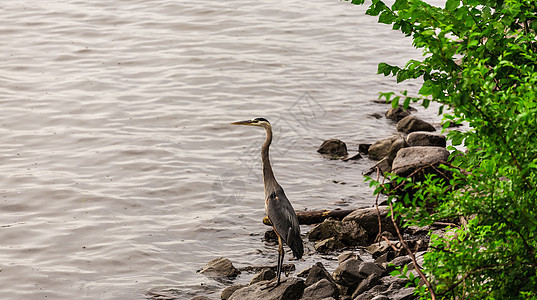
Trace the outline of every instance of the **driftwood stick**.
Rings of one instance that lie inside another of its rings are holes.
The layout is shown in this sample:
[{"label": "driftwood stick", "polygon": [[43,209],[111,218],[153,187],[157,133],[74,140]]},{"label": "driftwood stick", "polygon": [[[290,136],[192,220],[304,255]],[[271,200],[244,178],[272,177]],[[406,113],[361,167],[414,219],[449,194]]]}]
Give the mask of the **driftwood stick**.
[{"label": "driftwood stick", "polygon": [[[326,218],[333,218],[338,220],[342,219],[354,211],[355,210],[339,210],[329,210],[309,211],[297,212],[296,214],[299,221],[299,224],[304,225],[308,225],[315,224],[323,222]],[[263,222],[265,225],[272,226],[270,221],[266,215],[263,219]]]}]

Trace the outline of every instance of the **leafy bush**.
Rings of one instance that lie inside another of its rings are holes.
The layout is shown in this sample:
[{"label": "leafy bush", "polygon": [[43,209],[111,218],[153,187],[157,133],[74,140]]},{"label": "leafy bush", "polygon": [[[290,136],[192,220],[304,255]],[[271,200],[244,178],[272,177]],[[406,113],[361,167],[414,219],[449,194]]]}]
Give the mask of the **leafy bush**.
[{"label": "leafy bush", "polygon": [[[379,0],[373,0],[366,14],[377,16],[379,23],[392,24],[394,29],[412,37],[414,46],[424,50],[423,60],[410,60],[402,67],[379,63],[378,73],[395,76],[398,82],[422,77],[423,83],[417,97],[407,96],[406,92],[396,97],[391,92],[383,95],[395,105],[403,99],[405,107],[412,102],[419,102],[426,108],[432,100],[441,104],[440,113],[449,108],[445,114],[446,124],[467,122],[471,129],[465,132],[453,130],[448,133],[451,154],[451,166],[443,166],[454,174],[447,186],[434,175],[419,183],[402,178],[391,178],[417,191],[410,197],[391,198],[396,212],[404,217],[407,225],[426,225],[444,219],[461,220],[461,226],[455,226],[444,236],[432,236],[430,251],[425,255],[424,270],[433,290],[417,289],[423,297],[462,299],[524,299],[537,297],[537,68],[537,0],[447,0],[444,7],[436,7],[418,0],[397,0],[390,6]],[[433,211],[424,207],[427,202],[437,203]],[[352,4],[363,4],[365,0],[352,0]]]}]

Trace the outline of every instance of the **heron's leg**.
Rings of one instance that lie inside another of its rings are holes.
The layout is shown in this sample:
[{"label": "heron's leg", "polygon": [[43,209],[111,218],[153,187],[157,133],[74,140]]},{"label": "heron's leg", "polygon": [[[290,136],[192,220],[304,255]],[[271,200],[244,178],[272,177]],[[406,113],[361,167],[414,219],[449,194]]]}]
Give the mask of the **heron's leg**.
[{"label": "heron's leg", "polygon": [[276,285],[280,285],[281,273],[283,269],[283,265],[284,255],[285,253],[283,248],[283,244],[280,236],[278,235],[279,248],[278,251],[279,255],[278,258],[277,277],[277,281]]}]

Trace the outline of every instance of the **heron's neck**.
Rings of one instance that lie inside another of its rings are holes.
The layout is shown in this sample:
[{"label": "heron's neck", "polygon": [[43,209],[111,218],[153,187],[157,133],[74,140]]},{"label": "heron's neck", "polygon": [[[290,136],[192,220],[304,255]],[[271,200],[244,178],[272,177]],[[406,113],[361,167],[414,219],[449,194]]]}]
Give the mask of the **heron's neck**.
[{"label": "heron's neck", "polygon": [[266,133],[266,139],[263,145],[261,150],[262,164],[263,172],[263,176],[265,191],[265,195],[266,197],[271,193],[275,191],[278,185],[275,179],[272,169],[269,157],[269,148],[272,141],[272,131],[270,127],[265,127]]}]

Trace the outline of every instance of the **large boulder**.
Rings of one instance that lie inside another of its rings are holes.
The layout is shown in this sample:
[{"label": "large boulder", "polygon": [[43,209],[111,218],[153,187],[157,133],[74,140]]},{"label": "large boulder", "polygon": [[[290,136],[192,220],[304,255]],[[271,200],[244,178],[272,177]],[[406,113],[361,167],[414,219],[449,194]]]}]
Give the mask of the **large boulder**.
[{"label": "large boulder", "polygon": [[346,144],[342,141],[338,139],[331,139],[324,142],[323,142],[321,146],[318,148],[317,152],[328,155],[336,157],[340,157],[348,155]]},{"label": "large boulder", "polygon": [[446,137],[442,135],[433,134],[428,132],[413,132],[407,135],[406,142],[410,147],[419,146],[427,146],[446,147]]},{"label": "large boulder", "polygon": [[369,148],[369,158],[373,160],[380,160],[386,157],[390,156],[390,153],[394,157],[398,150],[406,146],[405,140],[400,136],[394,136],[379,140],[372,144]]},{"label": "large boulder", "polygon": [[322,280],[327,280],[332,283],[335,284],[334,280],[330,274],[325,268],[321,262],[317,262],[309,271],[308,275],[305,282],[306,286],[309,286],[314,284]]},{"label": "large boulder", "polygon": [[409,133],[417,131],[426,131],[431,132],[437,130],[432,125],[415,116],[409,115],[398,122],[396,126],[396,130],[400,132]]},{"label": "large boulder", "polygon": [[337,241],[339,241],[343,244],[348,246],[361,245],[366,245],[368,241],[368,236],[367,231],[362,228],[357,222],[351,220],[349,221],[340,221],[329,218],[314,227],[308,234],[308,239],[311,241],[320,241],[333,238]]},{"label": "large boulder", "polygon": [[399,105],[399,106],[395,108],[391,107],[388,110],[385,114],[386,118],[389,119],[396,121],[399,121],[405,117],[409,116],[410,114],[410,108],[408,109],[403,109],[405,108],[401,105]]},{"label": "large boulder", "polygon": [[279,285],[275,287],[271,287],[267,288],[268,281],[262,281],[235,291],[228,300],[256,300],[260,299],[269,300],[295,300],[301,298],[306,287],[304,281],[293,276],[292,278],[283,279]]},{"label": "large boulder", "polygon": [[339,293],[336,284],[326,279],[323,279],[308,287],[304,291],[302,300],[315,300],[328,298],[330,297],[337,298]]},{"label": "large boulder", "polygon": [[371,242],[375,239],[379,232],[379,214],[380,216],[382,231],[387,231],[391,233],[396,234],[395,228],[389,214],[391,210],[386,206],[378,206],[378,213],[376,208],[372,208],[358,209],[354,211],[345,217],[342,221],[345,222],[349,221],[353,221],[360,225],[360,227],[364,228],[368,235],[369,242]]},{"label": "large boulder", "polygon": [[235,268],[229,259],[222,257],[211,260],[203,269],[198,272],[210,277],[225,277],[232,278],[237,276],[241,272]]},{"label": "large boulder", "polygon": [[333,277],[336,282],[344,286],[351,287],[356,287],[362,279],[367,278],[360,271],[360,267],[363,262],[362,260],[352,259],[347,259],[342,263],[334,270]]},{"label": "large boulder", "polygon": [[225,288],[221,293],[221,299],[224,300],[228,300],[234,292],[238,290],[247,286],[249,286],[246,284],[235,284]]},{"label": "large boulder", "polygon": [[417,147],[409,147],[400,150],[394,160],[392,166],[392,172],[395,174],[403,177],[408,176],[420,168],[424,168],[444,162],[447,162],[450,153],[443,147],[435,147],[419,146]]}]

